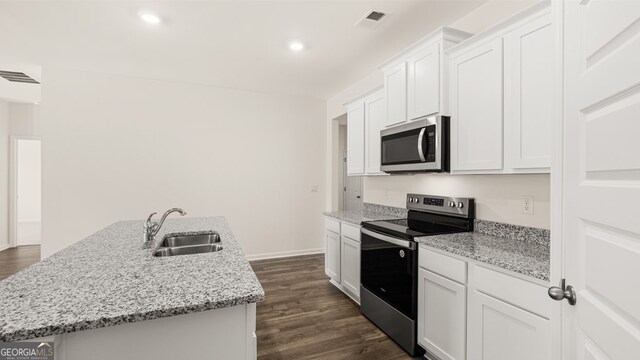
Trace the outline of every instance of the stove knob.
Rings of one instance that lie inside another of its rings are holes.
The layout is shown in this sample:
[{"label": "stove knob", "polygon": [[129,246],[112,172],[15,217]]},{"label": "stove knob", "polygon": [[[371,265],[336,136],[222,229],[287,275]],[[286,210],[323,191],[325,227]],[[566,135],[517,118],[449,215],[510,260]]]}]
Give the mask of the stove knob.
[{"label": "stove knob", "polygon": [[417,198],[412,199],[414,200],[414,203],[418,203],[419,201],[419,199]]},{"label": "stove knob", "polygon": [[456,205],[454,201],[450,201],[449,203],[449,207],[455,207]]},{"label": "stove knob", "polygon": [[464,205],[463,202],[459,202],[458,204],[458,208],[463,208]]}]

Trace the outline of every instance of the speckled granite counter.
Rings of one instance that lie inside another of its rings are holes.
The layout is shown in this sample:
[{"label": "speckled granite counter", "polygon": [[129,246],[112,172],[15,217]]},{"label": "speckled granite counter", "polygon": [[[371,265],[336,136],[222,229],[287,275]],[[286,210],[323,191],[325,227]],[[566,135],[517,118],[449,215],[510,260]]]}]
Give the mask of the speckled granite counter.
[{"label": "speckled granite counter", "polygon": [[358,225],[363,221],[397,219],[406,218],[407,214],[407,210],[406,209],[387,206],[368,203],[363,203],[363,212],[348,211],[323,212],[323,215],[343,221]]},{"label": "speckled granite counter", "polygon": [[550,253],[549,240],[549,231],[545,230],[492,222],[488,221],[476,220],[476,231],[472,232],[421,237],[416,239],[419,243],[451,253],[545,281],[549,281],[549,257]]},{"label": "speckled granite counter", "polygon": [[192,232],[212,230],[219,232],[223,251],[210,253],[158,258],[152,256],[153,249],[142,250],[142,221],[124,221],[113,224],[36,264],[0,282],[0,341],[14,341],[135,322],[257,302],[264,300],[264,291],[227,223],[223,217],[168,219],[156,237],[158,243],[168,233]]}]

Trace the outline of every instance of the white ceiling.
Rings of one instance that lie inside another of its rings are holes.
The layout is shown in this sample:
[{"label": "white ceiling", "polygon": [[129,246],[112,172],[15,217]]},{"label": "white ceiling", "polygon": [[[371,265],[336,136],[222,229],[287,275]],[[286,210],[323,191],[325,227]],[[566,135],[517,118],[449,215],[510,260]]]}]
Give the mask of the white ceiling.
[{"label": "white ceiling", "polygon": [[[281,94],[295,94],[327,98],[371,73],[382,62],[437,27],[451,23],[482,4],[485,0],[395,1],[158,1],[153,2],[75,1],[0,1],[0,55],[8,60],[43,65],[44,83],[46,87],[46,66],[51,65],[156,79],[187,82]],[[379,10],[393,14],[376,29],[356,28],[353,24],[370,10]],[[158,26],[142,23],[136,14],[143,9],[153,10],[167,21]],[[308,46],[302,53],[293,53],[287,47],[289,40],[302,40]]]}]

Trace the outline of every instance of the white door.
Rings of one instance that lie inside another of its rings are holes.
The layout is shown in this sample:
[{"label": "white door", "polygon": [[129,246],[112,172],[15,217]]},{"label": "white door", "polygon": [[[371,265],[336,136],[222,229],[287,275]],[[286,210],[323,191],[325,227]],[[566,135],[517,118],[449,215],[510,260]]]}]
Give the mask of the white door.
[{"label": "white door", "polygon": [[364,155],[365,145],[364,141],[365,137],[365,120],[364,103],[360,101],[360,103],[350,106],[347,112],[347,173],[349,176],[354,175],[364,175],[365,157]]},{"label": "white door", "polygon": [[504,120],[505,142],[505,168],[517,169],[549,168],[551,163],[552,134],[551,129],[553,116],[550,111],[554,98],[553,86],[554,82],[555,40],[550,14],[539,18],[512,31],[504,37]]},{"label": "white door", "polygon": [[365,171],[367,175],[383,174],[380,170],[381,152],[380,130],[383,129],[386,119],[386,111],[384,98],[384,94],[382,91],[377,94],[365,100],[365,109],[366,121],[365,125],[366,129],[365,148]]},{"label": "white door", "polygon": [[384,125],[389,126],[407,121],[407,82],[406,63],[402,62],[384,73],[384,85],[386,96],[386,108],[387,114]]},{"label": "white door", "polygon": [[328,276],[336,282],[340,284],[340,264],[341,260],[340,258],[341,244],[340,235],[334,233],[330,231],[325,231],[325,272],[327,276]]},{"label": "white door", "polygon": [[465,286],[421,268],[420,267],[418,277],[418,343],[441,360],[464,360],[466,356],[466,286]]},{"label": "white door", "polygon": [[15,176],[14,180],[15,188],[15,237],[17,246],[26,245],[35,245],[41,243],[41,141],[34,139],[16,139],[15,148]]},{"label": "white door", "polygon": [[451,73],[451,166],[452,170],[501,170],[503,165],[503,140],[502,94],[503,84],[502,51],[502,39],[500,38],[452,58],[450,67]]},{"label": "white door", "polygon": [[360,243],[359,243],[342,235],[341,240],[342,244],[341,259],[341,284],[344,289],[348,291],[357,298],[359,298],[360,282]]},{"label": "white door", "polygon": [[640,1],[583,0],[564,2],[564,94],[563,170],[564,268],[567,284],[575,288],[577,301],[574,307],[563,301],[563,345],[564,359],[640,359],[640,226],[638,205],[640,198]]},{"label": "white door", "polygon": [[408,87],[407,92],[408,100],[407,104],[408,118],[410,120],[440,112],[439,111],[440,93],[440,56],[439,51],[440,43],[436,43],[408,59],[407,64],[408,69],[407,82]]},{"label": "white door", "polygon": [[468,326],[468,360],[546,360],[551,359],[551,330],[550,321],[513,305],[475,290],[470,290],[469,295]]}]

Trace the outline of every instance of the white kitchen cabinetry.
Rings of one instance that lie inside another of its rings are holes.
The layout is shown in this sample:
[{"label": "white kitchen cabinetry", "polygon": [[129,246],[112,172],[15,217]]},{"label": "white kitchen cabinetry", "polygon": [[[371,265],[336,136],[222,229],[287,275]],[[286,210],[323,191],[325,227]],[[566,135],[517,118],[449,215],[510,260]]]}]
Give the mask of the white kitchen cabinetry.
[{"label": "white kitchen cabinetry", "polygon": [[418,52],[407,60],[407,83],[408,87],[407,92],[407,111],[408,119],[415,119],[439,112],[440,106],[440,43],[435,43],[427,48]]},{"label": "white kitchen cabinetry", "polygon": [[451,114],[451,173],[487,173],[491,174],[508,173],[549,172],[550,161],[552,109],[554,45],[549,3],[541,2],[499,24],[448,50],[450,75],[450,91],[449,102]]},{"label": "white kitchen cabinetry", "polygon": [[384,124],[386,127],[417,119],[431,114],[447,112],[446,93],[446,85],[447,73],[446,69],[447,59],[444,50],[470,37],[472,34],[446,27],[442,27],[429,34],[379,67],[383,71],[387,118]]},{"label": "white kitchen cabinetry", "polygon": [[381,162],[381,147],[380,130],[384,129],[386,118],[386,105],[383,91],[379,91],[364,100],[365,112],[365,128],[366,132],[365,141],[365,175],[380,175],[385,174],[380,170]]},{"label": "white kitchen cabinetry", "polygon": [[504,36],[504,101],[505,169],[523,169],[550,168],[551,159],[551,138],[553,93],[554,45],[551,15],[546,15],[512,31]]},{"label": "white kitchen cabinetry", "polygon": [[402,62],[383,72],[384,74],[384,84],[386,103],[386,119],[384,125],[389,126],[405,122],[407,119],[407,82],[406,63]]},{"label": "white kitchen cabinetry", "polygon": [[360,226],[347,223],[331,218],[325,217],[325,274],[330,277],[332,284],[338,288],[359,304],[360,292]]},{"label": "white kitchen cabinetry", "polygon": [[503,153],[502,104],[502,39],[498,38],[488,43],[484,44],[451,59],[451,160],[451,170],[502,170]]},{"label": "white kitchen cabinetry", "polygon": [[355,102],[357,103],[350,104],[347,111],[347,171],[348,175],[364,175],[365,169],[365,110],[363,102]]},{"label": "white kitchen cabinetry", "polygon": [[441,360],[456,360],[465,358],[466,320],[466,286],[453,281],[420,267],[418,277],[418,343]]},{"label": "white kitchen cabinetry", "polygon": [[547,285],[536,279],[527,280],[525,276],[512,274],[506,270],[489,268],[473,260],[464,261],[465,258],[450,256],[443,252],[421,245],[419,251],[418,298],[418,343],[430,353],[442,360],[500,360],[525,359],[538,360],[551,358],[551,333],[550,329],[551,301],[547,295]]}]

